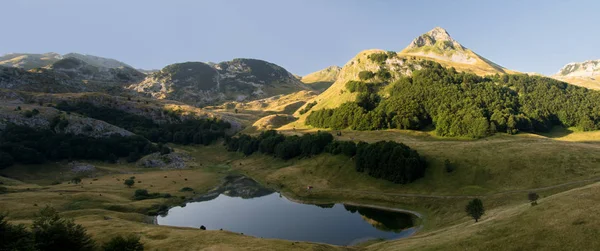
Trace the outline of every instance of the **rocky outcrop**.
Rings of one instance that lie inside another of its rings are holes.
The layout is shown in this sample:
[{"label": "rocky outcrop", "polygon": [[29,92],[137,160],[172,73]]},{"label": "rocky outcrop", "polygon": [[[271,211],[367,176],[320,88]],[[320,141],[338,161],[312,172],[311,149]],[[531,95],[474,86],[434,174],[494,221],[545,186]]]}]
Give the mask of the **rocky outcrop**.
[{"label": "rocky outcrop", "polygon": [[584,62],[574,63],[570,63],[566,65],[562,68],[559,71],[555,76],[570,77],[593,77],[597,76],[600,77],[600,59],[598,60],[589,60]]},{"label": "rocky outcrop", "polygon": [[554,75],[552,77],[559,80],[567,82],[571,84],[591,89],[600,90],[600,59],[598,60],[589,60],[584,62],[574,63],[570,63],[566,65],[562,68]]},{"label": "rocky outcrop", "polygon": [[88,136],[98,138],[108,137],[112,135],[129,136],[134,135],[133,133],[100,120],[85,117],[75,114],[68,114],[51,107],[46,107],[29,104],[7,103],[0,103],[0,130],[4,128],[9,124],[13,124],[35,128],[52,130],[56,132]]}]

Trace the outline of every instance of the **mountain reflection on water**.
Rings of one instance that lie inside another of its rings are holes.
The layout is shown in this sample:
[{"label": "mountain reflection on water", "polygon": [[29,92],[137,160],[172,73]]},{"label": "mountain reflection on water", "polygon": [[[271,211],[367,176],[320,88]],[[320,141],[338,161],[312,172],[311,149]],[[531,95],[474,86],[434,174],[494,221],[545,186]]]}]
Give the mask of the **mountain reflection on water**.
[{"label": "mountain reflection on water", "polygon": [[226,178],[223,184],[205,195],[196,198],[193,202],[187,203],[185,207],[175,207],[170,209],[167,215],[157,217],[157,224],[199,228],[202,224],[209,230],[221,229],[258,237],[327,243],[339,245],[349,245],[371,239],[394,239],[409,236],[418,229],[413,226],[416,216],[406,213],[373,208],[340,204],[304,204],[292,201],[272,190],[260,186],[256,181],[244,176],[231,176]]}]

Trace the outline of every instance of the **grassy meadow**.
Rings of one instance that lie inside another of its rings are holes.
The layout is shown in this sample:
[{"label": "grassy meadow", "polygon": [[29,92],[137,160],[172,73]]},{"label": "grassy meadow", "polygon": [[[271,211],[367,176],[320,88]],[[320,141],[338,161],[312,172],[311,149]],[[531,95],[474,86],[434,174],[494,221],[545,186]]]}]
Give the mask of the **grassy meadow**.
[{"label": "grassy meadow", "polygon": [[[353,160],[347,157],[324,154],[315,157],[285,161],[259,154],[246,157],[238,153],[227,152],[219,143],[209,146],[175,146],[176,150],[190,154],[193,158],[186,169],[166,170],[139,167],[133,164],[110,164],[99,162],[89,162],[97,168],[86,175],[80,184],[69,184],[70,179],[82,175],[72,173],[65,163],[56,163],[40,166],[14,166],[0,171],[0,180],[9,192],[0,195],[0,211],[7,211],[12,222],[29,223],[42,206],[49,205],[60,211],[63,216],[72,217],[80,224],[84,225],[98,242],[103,242],[117,235],[132,233],[139,235],[148,250],[334,250],[338,249],[353,250],[506,250],[512,248],[524,250],[541,249],[600,249],[600,242],[594,239],[600,219],[595,214],[600,208],[597,204],[600,186],[595,181],[600,180],[600,133],[557,131],[547,135],[520,134],[516,135],[499,135],[477,140],[439,138],[426,132],[386,130],[368,132],[344,131],[337,139],[366,141],[393,140],[405,143],[425,157],[429,164],[425,177],[411,184],[402,185],[376,179],[354,170]],[[161,205],[175,206],[196,195],[202,194],[219,184],[224,176],[231,173],[248,175],[264,185],[278,190],[294,200],[321,203],[342,202],[373,205],[418,211],[422,216],[423,228],[413,237],[393,241],[371,242],[352,247],[339,247],[321,244],[257,238],[230,232],[152,225],[153,217],[145,215]],[[464,207],[469,200],[476,197],[481,198],[487,211],[478,224],[464,214]],[[132,199],[135,189],[146,189],[150,192],[169,193],[173,197],[136,201]],[[526,197],[529,191],[536,191],[541,197],[538,206],[531,207]],[[125,186],[122,181],[134,175],[136,182],[132,189]],[[456,168],[453,172],[446,172],[445,159]],[[182,187],[192,187],[194,192],[180,192]],[[305,191],[307,184],[315,188],[310,192]],[[305,131],[292,130],[285,133],[300,133]]]}]

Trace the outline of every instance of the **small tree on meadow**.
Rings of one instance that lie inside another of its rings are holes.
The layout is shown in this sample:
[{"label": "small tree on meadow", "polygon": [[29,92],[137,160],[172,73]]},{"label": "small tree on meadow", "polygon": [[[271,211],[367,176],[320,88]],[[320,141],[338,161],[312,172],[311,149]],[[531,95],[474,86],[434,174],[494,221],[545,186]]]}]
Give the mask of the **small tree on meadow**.
[{"label": "small tree on meadow", "polygon": [[532,206],[534,206],[538,204],[537,201],[539,199],[539,195],[538,194],[534,192],[530,192],[529,194],[528,192],[528,198],[530,201]]},{"label": "small tree on meadow", "polygon": [[469,202],[465,209],[468,215],[472,217],[477,223],[485,211],[482,201],[480,199],[476,198]]},{"label": "small tree on meadow", "polygon": [[125,186],[126,184],[130,189],[135,183],[136,182],[132,179],[126,179],[124,182]]}]

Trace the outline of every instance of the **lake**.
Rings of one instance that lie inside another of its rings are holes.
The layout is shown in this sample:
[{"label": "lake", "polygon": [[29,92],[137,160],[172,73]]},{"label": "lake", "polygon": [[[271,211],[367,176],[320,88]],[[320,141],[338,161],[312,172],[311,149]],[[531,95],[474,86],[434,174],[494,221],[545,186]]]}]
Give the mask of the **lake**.
[{"label": "lake", "polygon": [[305,204],[292,201],[286,198],[279,193],[262,188],[258,188],[247,178],[241,178],[248,184],[237,186],[222,187],[213,193],[200,198],[195,202],[188,203],[183,207],[175,207],[170,209],[167,214],[157,217],[157,224],[163,225],[199,228],[204,225],[207,230],[217,230],[221,229],[257,237],[326,243],[338,245],[351,245],[371,239],[395,239],[410,236],[418,229],[414,225],[415,216],[408,213],[384,210],[380,209],[340,204],[329,204],[319,205]]}]

